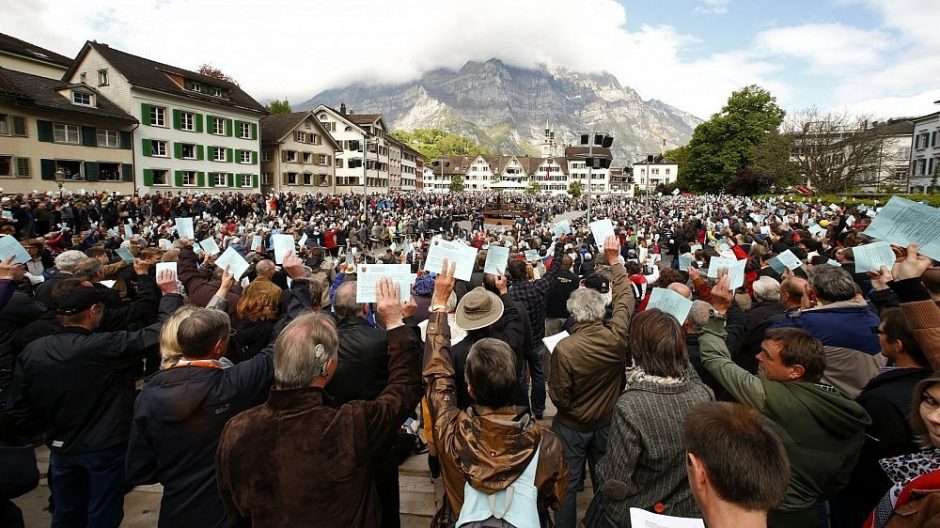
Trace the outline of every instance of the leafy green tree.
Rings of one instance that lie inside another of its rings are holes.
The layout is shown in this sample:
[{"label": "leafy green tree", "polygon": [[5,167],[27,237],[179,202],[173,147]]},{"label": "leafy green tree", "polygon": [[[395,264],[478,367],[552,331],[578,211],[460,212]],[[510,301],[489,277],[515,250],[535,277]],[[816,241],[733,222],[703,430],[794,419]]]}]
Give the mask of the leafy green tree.
[{"label": "leafy green tree", "polygon": [[465,187],[462,176],[458,175],[454,175],[449,185],[449,190],[452,192],[459,192],[463,191]]},{"label": "leafy green tree", "polygon": [[577,198],[582,195],[582,184],[578,181],[574,181],[569,184],[568,192],[572,197]]},{"label": "leafy green tree", "polygon": [[470,138],[454,134],[438,128],[430,129],[415,129],[411,131],[394,131],[390,134],[396,139],[408,145],[424,155],[426,159],[434,159],[443,156],[453,156],[464,155],[468,156],[489,155],[486,150]]},{"label": "leafy green tree", "polygon": [[525,193],[533,195],[538,194],[541,190],[541,185],[536,181],[531,181],[524,191]]},{"label": "leafy green tree", "polygon": [[[764,176],[767,180],[767,185],[775,185],[782,188],[799,180],[800,170],[799,164],[791,160],[791,154],[794,142],[793,136],[788,134],[781,134],[774,129],[768,133],[756,144],[752,146],[749,154],[750,164],[747,168]],[[767,192],[764,188],[759,192]]]},{"label": "leafy green tree", "polygon": [[699,191],[717,192],[740,171],[750,166],[755,145],[760,144],[768,134],[775,132],[783,121],[785,113],[776,103],[776,98],[768,91],[756,85],[750,85],[732,93],[722,110],[697,127],[689,144],[688,168],[684,172],[684,178],[692,189]]},{"label": "leafy green tree", "polygon": [[272,115],[281,114],[288,114],[292,112],[291,107],[287,98],[282,101],[276,99],[272,101],[266,106],[266,110]]}]

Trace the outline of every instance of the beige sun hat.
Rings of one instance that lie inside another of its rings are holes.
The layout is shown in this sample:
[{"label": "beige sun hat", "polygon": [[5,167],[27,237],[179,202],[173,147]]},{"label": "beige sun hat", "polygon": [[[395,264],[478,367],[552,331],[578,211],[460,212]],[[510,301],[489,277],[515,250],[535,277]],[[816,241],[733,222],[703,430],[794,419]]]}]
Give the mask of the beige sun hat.
[{"label": "beige sun hat", "polygon": [[468,331],[483,328],[490,325],[499,320],[503,313],[504,309],[503,303],[497,295],[480,286],[465,294],[459,303],[456,310],[456,324],[462,329]]}]

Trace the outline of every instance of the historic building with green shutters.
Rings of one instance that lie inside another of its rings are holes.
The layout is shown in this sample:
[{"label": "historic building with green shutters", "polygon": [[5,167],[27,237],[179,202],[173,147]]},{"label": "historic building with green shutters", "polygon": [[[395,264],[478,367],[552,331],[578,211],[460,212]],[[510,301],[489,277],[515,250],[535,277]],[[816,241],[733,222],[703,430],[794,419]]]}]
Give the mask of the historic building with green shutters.
[{"label": "historic building with green shutters", "polygon": [[252,192],[260,189],[260,121],[265,108],[233,83],[156,62],[111,48],[104,44],[89,41],[84,45],[65,77],[69,82],[86,82],[140,122],[133,132],[134,180],[139,192],[172,191],[217,192],[231,191]]}]

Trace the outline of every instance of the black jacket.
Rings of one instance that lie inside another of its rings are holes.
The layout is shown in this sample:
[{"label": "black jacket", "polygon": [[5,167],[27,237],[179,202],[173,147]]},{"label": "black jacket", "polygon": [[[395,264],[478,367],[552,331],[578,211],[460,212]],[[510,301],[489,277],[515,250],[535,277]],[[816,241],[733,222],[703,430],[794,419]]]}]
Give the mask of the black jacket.
[{"label": "black jacket", "polygon": [[128,441],[134,398],[134,374],[139,367],[142,354],[147,348],[158,343],[162,322],[183,303],[181,295],[164,295],[161,301],[159,321],[141,330],[94,333],[79,327],[67,327],[55,334],[40,338],[27,346],[17,360],[8,406],[13,417],[24,422],[30,417],[40,419],[46,434],[46,443],[54,453],[68,455],[95,452],[121,445]]},{"label": "black jacket", "polygon": [[52,304],[52,299],[53,291],[56,285],[61,282],[74,277],[71,273],[64,273],[60,271],[56,271],[53,275],[48,278],[43,282],[36,286],[34,293],[35,299],[42,303],[50,309],[54,308]]},{"label": "black jacket", "polygon": [[359,400],[373,400],[384,390],[388,383],[388,360],[386,331],[373,327],[361,317],[338,319],[337,328],[339,339],[338,364],[326,391],[332,398],[331,405],[337,407],[350,401]]},{"label": "black jacket", "polygon": [[19,349],[14,346],[14,340],[18,332],[25,326],[43,315],[46,311],[45,306],[24,293],[15,291],[10,299],[0,312],[0,408],[2,408],[6,398],[6,392],[12,380],[12,371]]},{"label": "black jacket", "polygon": [[579,287],[579,278],[572,271],[561,269],[552,285],[546,300],[546,318],[562,318],[567,319],[570,315],[567,309],[566,303],[571,293]]}]

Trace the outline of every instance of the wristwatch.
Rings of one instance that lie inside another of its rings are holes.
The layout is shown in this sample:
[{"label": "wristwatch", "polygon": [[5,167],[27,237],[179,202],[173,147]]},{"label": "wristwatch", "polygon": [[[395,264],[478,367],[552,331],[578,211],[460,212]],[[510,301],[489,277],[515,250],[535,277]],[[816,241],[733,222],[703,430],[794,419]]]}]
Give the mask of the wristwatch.
[{"label": "wristwatch", "polygon": [[711,308],[709,312],[709,317],[715,319],[726,320],[726,315],[721,313],[717,311],[713,308]]},{"label": "wristwatch", "polygon": [[430,306],[429,311],[432,312],[442,311],[446,312],[448,308],[444,305],[440,304],[437,304],[435,305]]}]

